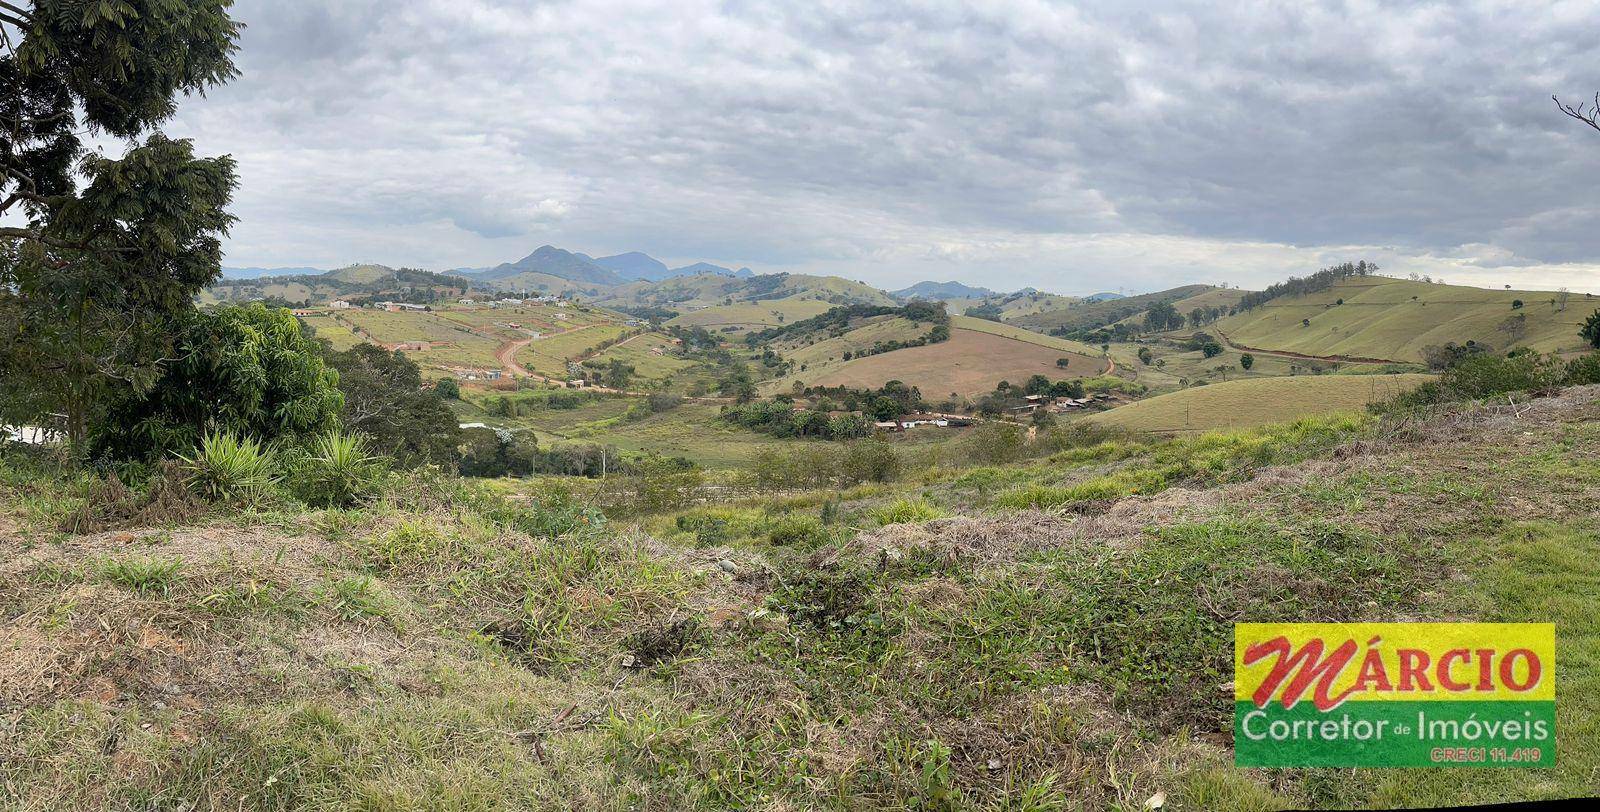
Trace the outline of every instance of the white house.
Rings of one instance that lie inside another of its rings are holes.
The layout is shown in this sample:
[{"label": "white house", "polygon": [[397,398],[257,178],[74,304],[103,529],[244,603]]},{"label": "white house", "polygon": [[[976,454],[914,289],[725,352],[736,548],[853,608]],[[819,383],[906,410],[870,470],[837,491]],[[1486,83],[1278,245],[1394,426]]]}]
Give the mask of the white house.
[{"label": "white house", "polygon": [[350,309],[352,306],[350,302],[345,300],[336,300],[331,303],[330,308],[338,310]]}]

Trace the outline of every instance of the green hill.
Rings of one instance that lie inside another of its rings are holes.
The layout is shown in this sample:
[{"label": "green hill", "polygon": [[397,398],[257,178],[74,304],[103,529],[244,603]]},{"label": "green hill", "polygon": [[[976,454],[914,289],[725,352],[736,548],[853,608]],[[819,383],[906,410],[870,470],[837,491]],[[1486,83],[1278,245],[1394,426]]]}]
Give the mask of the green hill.
[{"label": "green hill", "polygon": [[1309,375],[1254,378],[1221,382],[1188,388],[1139,401],[1085,418],[1090,423],[1141,432],[1186,433],[1251,427],[1333,412],[1360,411],[1369,403],[1386,400],[1433,378],[1425,374],[1401,374],[1397,375]]},{"label": "green hill", "polygon": [[818,301],[831,305],[866,304],[892,306],[898,303],[890,295],[865,284],[837,277],[782,273],[743,277],[709,274],[670,278],[657,282],[636,282],[611,289],[597,299],[599,304],[629,307],[662,307],[686,313],[717,306],[758,303],[782,299]]},{"label": "green hill", "polygon": [[1207,285],[1186,285],[1167,290],[1116,299],[1095,301],[1073,301],[1061,307],[1028,311],[1024,310],[1004,319],[1008,322],[1041,332],[1064,333],[1088,331],[1103,327],[1141,313],[1158,303],[1174,303],[1195,297],[1218,288]]},{"label": "green hill", "polygon": [[1562,309],[1561,294],[1545,291],[1493,290],[1370,276],[1343,280],[1322,291],[1302,296],[1276,298],[1216,323],[1216,331],[1237,347],[1327,357],[1339,356],[1410,362],[1422,362],[1426,347],[1474,341],[1500,350],[1515,345],[1546,351],[1582,350],[1578,330],[1583,320],[1600,302],[1582,294],[1573,294]]}]

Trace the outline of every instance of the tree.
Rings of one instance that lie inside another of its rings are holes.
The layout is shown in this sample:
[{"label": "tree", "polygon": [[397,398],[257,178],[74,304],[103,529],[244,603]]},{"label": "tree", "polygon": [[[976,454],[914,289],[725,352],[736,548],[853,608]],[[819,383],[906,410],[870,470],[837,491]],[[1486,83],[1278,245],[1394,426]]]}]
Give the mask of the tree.
[{"label": "tree", "polygon": [[1252,354],[1246,353],[1241,356],[1239,363],[1242,369],[1247,371],[1252,368],[1255,360]]},{"label": "tree", "polygon": [[1222,345],[1215,341],[1207,341],[1201,344],[1200,349],[1204,357],[1209,359],[1222,353],[1224,349]]},{"label": "tree", "polygon": [[335,427],[344,402],[337,372],[325,364],[317,346],[287,311],[256,304],[245,306],[231,305],[191,313],[175,343],[173,360],[163,365],[163,375],[142,392],[124,388],[105,408],[105,418],[88,438],[95,456],[112,459],[154,459],[167,452],[189,449],[208,431],[219,430],[268,441],[283,438],[299,440]]},{"label": "tree", "polygon": [[459,400],[460,396],[460,388],[458,382],[452,378],[441,378],[435,384],[434,389],[440,398],[447,400]]},{"label": "tree", "polygon": [[1064,358],[1058,358],[1056,362],[1056,366],[1063,369],[1068,368],[1070,364],[1070,358],[1062,357]]},{"label": "tree", "polygon": [[439,387],[424,388],[418,366],[399,351],[391,352],[375,345],[363,343],[343,352],[328,353],[328,364],[339,373],[339,387],[345,398],[341,418],[345,428],[368,435],[371,450],[394,458],[396,465],[407,467],[430,462],[447,465],[455,464],[460,437],[459,421],[440,395]]},{"label": "tree", "polygon": [[1161,302],[1151,306],[1146,312],[1144,318],[1144,325],[1146,330],[1154,332],[1170,329],[1176,329],[1182,326],[1184,320],[1173,304],[1166,302]]},{"label": "tree", "polygon": [[1511,304],[1512,309],[1520,309],[1525,306],[1523,300],[1519,299],[1514,299]]},{"label": "tree", "polygon": [[1147,347],[1140,347],[1137,353],[1137,357],[1143,364],[1148,365],[1152,362],[1153,354],[1151,350]]},{"label": "tree", "polygon": [[[220,238],[233,220],[224,210],[237,183],[231,158],[195,158],[190,142],[167,138],[155,129],[175,113],[177,97],[219,85],[237,74],[232,61],[240,26],[227,15],[231,0],[121,0],[96,4],[74,0],[33,0],[29,9],[7,1],[0,8],[0,216],[25,217],[24,225],[0,226],[0,388],[1,418],[18,421],[38,419],[42,412],[64,412],[69,439],[80,449],[111,400],[148,391],[160,381],[197,292],[220,274]],[[120,159],[87,153],[80,136],[91,131],[135,142]]]},{"label": "tree", "polygon": [[1593,347],[1600,350],[1600,309],[1598,309],[1585,320],[1578,333]]},{"label": "tree", "polygon": [[885,395],[880,395],[873,400],[871,407],[871,413],[878,421],[885,421],[893,419],[901,413],[901,404],[893,398]]},{"label": "tree", "polygon": [[1525,313],[1518,313],[1505,319],[1497,325],[1498,330],[1507,334],[1509,346],[1514,346],[1519,343],[1526,334],[1527,328],[1527,317]]},{"label": "tree", "polygon": [[1575,106],[1561,103],[1559,98],[1553,95],[1552,98],[1561,112],[1569,117],[1579,121],[1600,132],[1600,93],[1596,93],[1593,105],[1580,104]]}]

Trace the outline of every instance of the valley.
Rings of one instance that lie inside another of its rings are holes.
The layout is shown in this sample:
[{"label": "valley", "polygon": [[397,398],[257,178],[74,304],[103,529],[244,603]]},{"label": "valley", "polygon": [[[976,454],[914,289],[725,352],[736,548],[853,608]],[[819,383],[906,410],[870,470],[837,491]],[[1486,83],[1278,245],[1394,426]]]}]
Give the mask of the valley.
[{"label": "valley", "polygon": [[[460,421],[526,431],[540,442],[614,447],[617,454],[675,456],[711,470],[746,469],[766,450],[812,439],[775,437],[718,418],[718,410],[747,398],[780,399],[801,415],[816,408],[837,415],[845,395],[871,421],[897,421],[920,410],[1041,427],[1061,419],[1132,432],[1173,435],[1251,426],[1362,408],[1427,380],[1430,365],[1450,347],[1498,348],[1513,345],[1570,355],[1583,347],[1577,332],[1588,295],[1531,291],[1495,291],[1376,276],[1353,268],[1320,278],[1315,290],[1257,292],[1198,284],[1145,294],[1075,297],[1029,290],[1008,294],[951,283],[924,283],[890,293],[842,278],[735,271],[705,262],[673,268],[641,252],[599,258],[546,245],[518,262],[443,274],[362,265],[319,274],[223,281],[206,296],[219,300],[249,294],[269,300],[294,294],[297,317],[338,351],[364,341],[406,354],[429,380],[455,379],[464,389],[456,408]],[[531,407],[499,415],[491,405],[530,388],[580,389],[599,399],[569,412]],[[972,429],[934,427],[889,433],[894,443],[933,447],[954,443]],[[873,406],[876,393],[899,385],[910,393],[893,408]]]}]

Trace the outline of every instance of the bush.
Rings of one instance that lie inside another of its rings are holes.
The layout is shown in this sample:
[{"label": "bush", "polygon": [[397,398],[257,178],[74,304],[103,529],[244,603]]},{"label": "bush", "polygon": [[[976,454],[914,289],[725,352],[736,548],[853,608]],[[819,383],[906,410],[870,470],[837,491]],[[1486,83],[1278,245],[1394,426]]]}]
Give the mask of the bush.
[{"label": "bush", "polygon": [[193,492],[211,502],[255,502],[266,496],[276,483],[273,455],[254,438],[242,438],[230,431],[207,433],[193,457],[179,456],[186,470],[186,485]]},{"label": "bush", "polygon": [[901,461],[891,446],[883,440],[873,439],[858,441],[847,446],[841,465],[842,478],[852,483],[867,482],[889,482],[898,478],[901,471]]},{"label": "bush", "polygon": [[312,444],[308,453],[301,456],[291,468],[291,489],[304,503],[317,507],[348,507],[375,493],[381,486],[386,464],[385,458],[368,455],[365,440],[359,435],[331,431],[318,437]]},{"label": "bush", "polygon": [[228,305],[193,313],[181,328],[173,361],[149,390],[137,396],[130,392],[110,405],[91,438],[92,454],[109,459],[157,459],[172,451],[202,445],[202,433],[217,430],[268,441],[312,436],[335,426],[345,398],[338,387],[339,374],[325,363],[318,346],[286,310],[268,308],[258,303],[247,306]]},{"label": "bush", "polygon": [[447,400],[458,400],[460,396],[460,392],[459,385],[455,379],[451,378],[442,378],[436,382],[434,389],[436,394],[440,397]]},{"label": "bush", "polygon": [[1595,384],[1600,384],[1600,353],[1591,353],[1571,360],[1567,365],[1567,383],[1572,385]]},{"label": "bush", "polygon": [[1545,356],[1532,352],[1519,352],[1508,357],[1483,353],[1467,356],[1446,369],[1437,381],[1426,383],[1387,402],[1373,405],[1370,409],[1376,413],[1443,403],[1497,397],[1513,393],[1548,391],[1569,381],[1572,376],[1571,366],[1563,363],[1553,355]]}]

